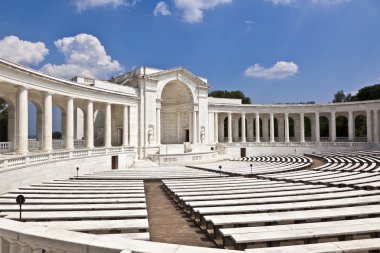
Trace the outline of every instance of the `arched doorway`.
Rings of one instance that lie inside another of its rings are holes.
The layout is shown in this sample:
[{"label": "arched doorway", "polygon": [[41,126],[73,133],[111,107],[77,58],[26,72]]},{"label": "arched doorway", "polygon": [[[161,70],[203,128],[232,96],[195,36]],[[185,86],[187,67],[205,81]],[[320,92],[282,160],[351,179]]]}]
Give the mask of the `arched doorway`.
[{"label": "arched doorway", "polygon": [[[198,121],[196,114],[194,120],[194,101],[192,93],[189,87],[184,83],[177,81],[172,81],[165,85],[162,91],[161,96],[161,144],[181,144],[187,142],[194,141],[192,140],[198,136],[194,136],[194,132],[199,133],[197,124],[193,123]],[[196,131],[192,131],[194,126],[196,127]]]}]

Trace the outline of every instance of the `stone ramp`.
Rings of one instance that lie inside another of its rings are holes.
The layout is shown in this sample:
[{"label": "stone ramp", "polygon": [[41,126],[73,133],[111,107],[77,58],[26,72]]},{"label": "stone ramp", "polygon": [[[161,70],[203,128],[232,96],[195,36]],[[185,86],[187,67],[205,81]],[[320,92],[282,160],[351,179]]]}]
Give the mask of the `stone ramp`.
[{"label": "stone ramp", "polygon": [[208,247],[216,248],[215,244],[209,240],[206,236],[192,221],[175,203],[166,193],[162,187],[162,184],[160,180],[146,180],[144,181],[146,196],[150,237],[151,241],[177,244],[193,246]]}]

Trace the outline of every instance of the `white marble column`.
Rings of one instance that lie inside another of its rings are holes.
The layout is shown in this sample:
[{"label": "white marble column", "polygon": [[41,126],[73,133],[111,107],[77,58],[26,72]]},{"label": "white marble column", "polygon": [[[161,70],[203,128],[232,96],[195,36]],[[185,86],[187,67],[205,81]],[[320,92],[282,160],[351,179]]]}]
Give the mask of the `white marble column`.
[{"label": "white marble column", "polygon": [[302,113],[304,112],[300,113],[300,142],[303,143],[305,142],[305,133],[304,118],[304,113]]},{"label": "white marble column", "polygon": [[23,154],[28,152],[28,91],[26,87],[21,87],[18,93],[18,120],[17,147],[17,153],[19,153]]},{"label": "white marble column", "polygon": [[374,113],[373,118],[374,133],[372,134],[374,134],[373,139],[374,137],[374,142],[377,143],[379,142],[379,129],[378,114],[378,110],[373,110]]},{"label": "white marble column", "polygon": [[93,102],[89,100],[90,101],[87,101],[86,123],[86,137],[85,135],[86,141],[86,147],[90,149],[94,147],[94,119],[93,106]]},{"label": "white marble column", "polygon": [[43,134],[43,150],[48,152],[52,150],[52,100],[52,94],[48,93],[44,93],[44,107]]},{"label": "white marble column", "polygon": [[111,113],[111,105],[110,103],[106,103],[105,108],[105,120],[104,127],[105,125],[104,135],[104,139],[105,147],[107,148],[112,147],[111,140],[112,140],[111,123],[112,116]]},{"label": "white marble column", "polygon": [[242,139],[241,139],[243,143],[246,142],[246,115],[247,114],[243,113],[241,115],[241,129]]},{"label": "white marble column", "polygon": [[270,142],[275,142],[274,135],[274,114],[272,113],[270,113]]},{"label": "white marble column", "polygon": [[371,114],[371,110],[367,110],[366,115],[366,119],[367,135],[367,142],[371,142],[373,141],[372,138],[372,125]]},{"label": "white marble column", "polygon": [[123,110],[123,146],[128,146],[129,144],[129,109],[128,105],[124,105]]},{"label": "white marble column", "polygon": [[255,118],[255,128],[256,142],[260,142],[260,118],[259,113],[256,113]]},{"label": "white marble column", "polygon": [[336,142],[336,116],[335,111],[332,111],[331,114],[331,120],[330,118],[331,126],[331,142]]},{"label": "white marble column", "polygon": [[156,110],[156,144],[159,145],[161,144],[161,110],[162,109],[158,108]]},{"label": "white marble column", "polygon": [[215,143],[218,143],[219,135],[219,130],[218,132],[219,128],[218,117],[218,113],[214,113],[214,139]]},{"label": "white marble column", "polygon": [[252,142],[253,140],[253,118],[251,113],[250,115],[246,116],[247,120],[247,140],[248,142]]},{"label": "white marble column", "polygon": [[320,142],[320,127],[319,112],[315,112],[315,140],[316,142]]},{"label": "white marble column", "polygon": [[285,113],[285,142],[289,142],[289,117],[288,113]]},{"label": "white marble column", "polygon": [[74,103],[73,98],[69,97],[67,98],[66,115],[66,129],[65,144],[65,148],[68,149],[74,149]]},{"label": "white marble column", "polygon": [[197,111],[193,111],[193,117],[192,121],[193,125],[192,123],[193,127],[192,126],[193,130],[192,128],[193,131],[193,142],[194,144],[198,143],[197,138],[198,134],[197,136]]},{"label": "white marble column", "polygon": [[349,141],[354,141],[354,129],[353,122],[354,124],[353,119],[353,113],[352,111],[348,111],[348,135]]},{"label": "white marble column", "polygon": [[228,116],[228,143],[232,143],[232,115],[229,111]]}]

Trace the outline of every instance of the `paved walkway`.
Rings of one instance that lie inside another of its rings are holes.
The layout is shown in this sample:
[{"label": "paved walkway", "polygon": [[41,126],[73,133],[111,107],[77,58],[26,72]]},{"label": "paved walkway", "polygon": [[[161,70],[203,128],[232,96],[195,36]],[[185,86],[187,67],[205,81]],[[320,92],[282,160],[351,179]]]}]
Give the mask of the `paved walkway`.
[{"label": "paved walkway", "polygon": [[146,196],[148,215],[150,237],[151,241],[195,246],[208,247],[216,247],[214,243],[209,240],[205,235],[175,203],[165,192],[161,186],[161,181],[156,181],[146,180],[144,183]]},{"label": "paved walkway", "polygon": [[323,159],[318,159],[314,157],[311,159],[313,159],[313,163],[312,164],[308,169],[312,169],[320,166],[323,166],[325,163]]}]

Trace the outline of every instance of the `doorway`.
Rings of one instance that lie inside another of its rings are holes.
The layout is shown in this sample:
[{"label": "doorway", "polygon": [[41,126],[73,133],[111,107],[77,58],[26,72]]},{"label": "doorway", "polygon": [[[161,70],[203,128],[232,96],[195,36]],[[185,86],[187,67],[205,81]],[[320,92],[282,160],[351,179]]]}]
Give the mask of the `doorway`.
[{"label": "doorway", "polygon": [[112,165],[111,169],[114,170],[118,169],[118,156],[112,156]]},{"label": "doorway", "polygon": [[246,157],[246,148],[241,148],[240,150],[240,154],[241,158]]},{"label": "doorway", "polygon": [[190,133],[189,129],[185,129],[185,142],[190,142]]}]

